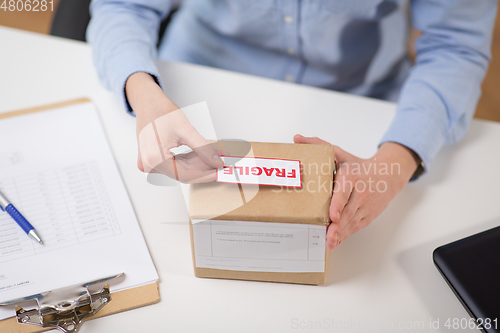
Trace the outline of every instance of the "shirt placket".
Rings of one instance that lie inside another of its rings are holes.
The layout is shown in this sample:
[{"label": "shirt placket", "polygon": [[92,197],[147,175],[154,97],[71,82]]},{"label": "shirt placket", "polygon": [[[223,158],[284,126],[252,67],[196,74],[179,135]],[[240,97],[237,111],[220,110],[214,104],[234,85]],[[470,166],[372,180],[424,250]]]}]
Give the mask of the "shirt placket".
[{"label": "shirt placket", "polygon": [[283,35],[283,53],[287,55],[286,58],[283,77],[282,79],[289,82],[298,82],[300,74],[302,70],[302,64],[299,57],[300,53],[299,26],[300,22],[299,15],[299,10],[300,0],[278,0],[280,3],[281,20]]}]

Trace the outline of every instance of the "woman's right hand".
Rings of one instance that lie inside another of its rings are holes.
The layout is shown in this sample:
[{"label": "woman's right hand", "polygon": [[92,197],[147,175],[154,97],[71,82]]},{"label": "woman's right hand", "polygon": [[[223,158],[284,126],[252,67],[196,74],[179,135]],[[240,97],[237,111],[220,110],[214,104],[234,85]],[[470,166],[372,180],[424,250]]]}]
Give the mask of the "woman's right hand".
[{"label": "woman's right hand", "polygon": [[[139,150],[138,155],[138,167],[141,171],[149,173],[154,172],[161,173],[184,183],[208,182],[216,180],[216,169],[222,167],[223,163],[220,157],[220,152],[193,127],[181,109],[167,97],[151,75],[142,72],[138,72],[131,75],[126,82],[125,90],[129,102],[137,117],[137,137]],[[190,147],[193,151],[187,154],[172,156],[170,149],[183,145]]]}]

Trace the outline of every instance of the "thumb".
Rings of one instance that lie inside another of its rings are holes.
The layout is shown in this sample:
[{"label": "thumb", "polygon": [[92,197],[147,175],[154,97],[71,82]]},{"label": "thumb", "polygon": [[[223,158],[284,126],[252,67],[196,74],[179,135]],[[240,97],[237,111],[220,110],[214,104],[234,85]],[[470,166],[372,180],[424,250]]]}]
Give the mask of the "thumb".
[{"label": "thumb", "polygon": [[199,133],[193,126],[190,126],[188,130],[184,132],[181,138],[182,143],[185,144],[195,151],[198,156],[208,165],[216,169],[223,167],[223,162],[220,157],[220,153],[215,148],[213,144],[212,144],[201,135]]},{"label": "thumb", "polygon": [[309,144],[318,144],[331,145],[328,142],[318,138],[319,137],[305,137],[299,134],[296,134],[293,139],[294,141],[294,143]]},{"label": "thumb", "polygon": [[334,146],[334,152],[335,156],[338,161],[338,162],[343,163],[348,160],[352,159],[354,156],[345,151],[339,147],[338,146]]}]

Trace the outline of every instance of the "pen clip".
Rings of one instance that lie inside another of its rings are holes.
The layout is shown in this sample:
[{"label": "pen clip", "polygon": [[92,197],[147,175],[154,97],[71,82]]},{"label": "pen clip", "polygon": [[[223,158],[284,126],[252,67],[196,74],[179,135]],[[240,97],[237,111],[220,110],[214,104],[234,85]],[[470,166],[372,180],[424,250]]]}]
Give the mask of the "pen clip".
[{"label": "pen clip", "polygon": [[0,192],[0,209],[3,211],[5,211],[6,208],[10,203],[4,195]]}]

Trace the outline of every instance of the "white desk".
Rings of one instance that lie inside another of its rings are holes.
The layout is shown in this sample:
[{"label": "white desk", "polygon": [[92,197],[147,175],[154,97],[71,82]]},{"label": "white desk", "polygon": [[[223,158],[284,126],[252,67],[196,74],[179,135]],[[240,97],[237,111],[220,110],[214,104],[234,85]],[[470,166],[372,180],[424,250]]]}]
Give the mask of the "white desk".
[{"label": "white desk", "polygon": [[[109,139],[161,278],[161,303],[152,306],[88,322],[83,327],[82,332],[302,332],[334,330],[326,324],[343,325],[346,331],[372,332],[368,324],[377,325],[378,331],[397,330],[399,325],[424,325],[420,331],[430,331],[429,318],[439,319],[442,332],[446,318],[469,318],[433,265],[431,256],[433,248],[450,241],[500,224],[500,124],[474,120],[470,132],[462,142],[444,150],[436,160],[430,173],[417,182],[406,187],[383,214],[368,227],[346,241],[332,253],[328,285],[322,287],[284,284],[195,278],[193,274],[186,210],[179,188],[151,186],[136,168],[135,120],[121,109],[117,98],[102,88],[92,67],[90,47],[83,43],[4,28],[0,28],[2,47],[0,54],[0,112],[88,96],[97,104]],[[216,131],[220,137],[260,141],[291,142],[294,133],[321,137],[355,154],[366,157],[372,153],[395,112],[395,106],[390,103],[350,96],[333,92],[185,64],[160,64],[166,91],[178,105],[183,106],[206,100],[210,108]],[[268,117],[267,125],[258,117]]]}]

